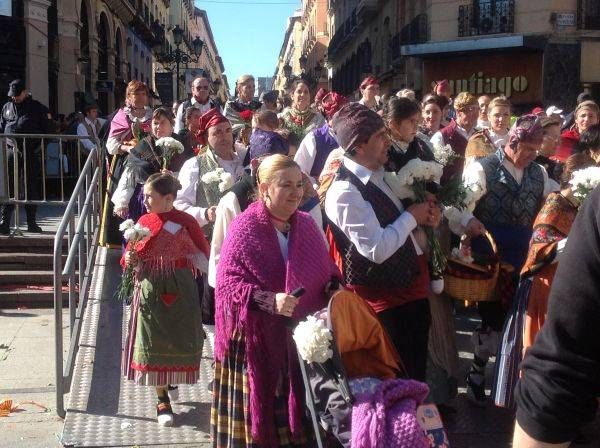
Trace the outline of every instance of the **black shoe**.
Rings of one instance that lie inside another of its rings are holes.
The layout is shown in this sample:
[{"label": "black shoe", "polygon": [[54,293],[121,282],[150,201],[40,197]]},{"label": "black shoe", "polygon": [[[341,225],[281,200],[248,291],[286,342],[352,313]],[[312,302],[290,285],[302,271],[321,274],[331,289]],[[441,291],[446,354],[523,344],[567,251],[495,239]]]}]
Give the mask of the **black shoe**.
[{"label": "black shoe", "polygon": [[0,223],[0,235],[10,235],[10,231],[11,231],[10,227],[10,223],[7,221]]},{"label": "black shoe", "polygon": [[43,231],[41,227],[34,222],[32,223],[28,223],[27,230],[28,228],[28,232],[35,233],[43,233]]},{"label": "black shoe", "polygon": [[467,396],[470,401],[477,406],[481,407],[485,407],[487,401],[485,393],[485,379],[482,373],[476,372],[472,370],[467,374],[466,380],[467,390]]}]

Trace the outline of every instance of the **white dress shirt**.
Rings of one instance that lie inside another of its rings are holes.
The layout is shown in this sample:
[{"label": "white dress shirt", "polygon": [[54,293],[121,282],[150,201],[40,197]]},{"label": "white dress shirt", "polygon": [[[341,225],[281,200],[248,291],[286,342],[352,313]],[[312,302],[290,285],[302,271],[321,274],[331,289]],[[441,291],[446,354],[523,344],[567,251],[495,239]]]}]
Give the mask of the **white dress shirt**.
[{"label": "white dress shirt", "polygon": [[[191,215],[196,219],[201,226],[208,224],[206,217],[206,208],[197,206],[197,190],[199,182],[201,182],[200,169],[197,157],[194,157],[187,160],[183,165],[178,175],[178,179],[182,186],[181,190],[178,191],[177,197],[174,203],[174,207]],[[215,155],[217,164],[236,179],[240,178],[244,173],[243,162],[246,154],[246,150],[242,145],[236,144],[236,149],[233,160],[229,161],[224,160]]]},{"label": "white dress shirt", "polygon": [[[97,129],[99,130],[102,127],[106,120],[98,117],[95,121],[91,121],[86,116],[84,119],[87,124],[92,132],[92,137],[98,138]],[[83,137],[91,136],[89,135],[88,128],[83,122],[78,124],[77,131],[77,135]],[[81,139],[81,143],[85,148],[88,152],[95,148],[94,140],[88,139]]]},{"label": "white dress shirt", "polygon": [[[411,232],[416,229],[417,223],[413,215],[405,211],[392,223],[385,227],[381,227],[371,204],[363,199],[362,195],[354,185],[348,181],[336,180],[331,185],[326,195],[325,204],[325,212],[327,216],[334,224],[339,227],[356,247],[359,253],[374,263],[380,264],[384,262],[406,243],[407,238],[411,238],[418,255],[423,253]],[[384,171],[382,167],[374,172],[344,156],[342,163],[350,171],[365,185],[371,180],[402,212],[402,204],[384,180]]]},{"label": "white dress shirt", "polygon": [[[432,147],[436,148],[438,147],[442,147],[445,145],[443,136],[441,131],[437,131],[431,138],[430,140]],[[462,136],[468,141],[469,137],[477,130],[473,129],[468,132],[462,127],[457,123],[456,128],[457,132]]]},{"label": "white dress shirt", "polygon": [[508,129],[505,134],[499,134],[490,129],[489,132],[492,142],[496,148],[503,149],[506,145],[508,143],[509,135]]},{"label": "white dress shirt", "polygon": [[[174,132],[178,133],[185,128],[184,117],[184,113],[183,109],[184,103],[181,103],[178,108],[175,120]],[[192,95],[191,102],[192,107],[194,107],[200,110],[202,114],[206,112],[212,108],[213,104],[209,97],[208,101],[204,104],[200,104]]]}]

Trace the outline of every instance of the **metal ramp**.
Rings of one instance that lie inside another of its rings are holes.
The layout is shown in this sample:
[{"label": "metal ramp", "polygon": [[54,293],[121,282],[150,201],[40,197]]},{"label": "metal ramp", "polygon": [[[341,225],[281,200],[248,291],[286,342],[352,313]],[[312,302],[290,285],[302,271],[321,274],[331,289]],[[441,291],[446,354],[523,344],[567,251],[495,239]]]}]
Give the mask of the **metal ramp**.
[{"label": "metal ramp", "polygon": [[211,359],[206,350],[201,363],[201,378],[198,385],[179,387],[179,399],[172,404],[175,414],[174,426],[169,428],[161,427],[156,423],[155,407],[156,401],[155,388],[139,386],[124,380],[120,372],[121,347],[125,337],[128,317],[128,311],[112,297],[121,274],[119,263],[120,251],[100,248],[97,255],[93,281],[85,314],[61,442],[68,447],[110,447],[133,446],[158,446],[162,445],[204,447],[211,446],[209,426],[211,395],[206,386],[212,375]]}]

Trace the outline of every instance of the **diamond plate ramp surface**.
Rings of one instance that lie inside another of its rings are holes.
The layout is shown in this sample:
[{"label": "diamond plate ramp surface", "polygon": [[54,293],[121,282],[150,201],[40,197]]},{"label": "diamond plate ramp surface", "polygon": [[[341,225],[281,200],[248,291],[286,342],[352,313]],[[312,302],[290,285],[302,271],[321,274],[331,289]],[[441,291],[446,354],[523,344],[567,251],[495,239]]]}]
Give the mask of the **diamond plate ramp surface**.
[{"label": "diamond plate ramp surface", "polygon": [[154,446],[167,445],[210,447],[209,423],[211,395],[205,387],[212,375],[211,359],[203,358],[201,365],[201,376],[199,384],[179,386],[179,399],[172,404],[175,414],[174,426],[170,428],[160,427],[156,421],[156,393],[153,387],[138,386],[123,379],[120,373],[121,348],[125,338],[128,316],[128,311],[112,297],[121,275],[119,263],[120,251],[101,248],[97,260],[96,278],[92,286],[84,320],[67,413],[62,435],[62,442],[65,446],[82,447]]}]

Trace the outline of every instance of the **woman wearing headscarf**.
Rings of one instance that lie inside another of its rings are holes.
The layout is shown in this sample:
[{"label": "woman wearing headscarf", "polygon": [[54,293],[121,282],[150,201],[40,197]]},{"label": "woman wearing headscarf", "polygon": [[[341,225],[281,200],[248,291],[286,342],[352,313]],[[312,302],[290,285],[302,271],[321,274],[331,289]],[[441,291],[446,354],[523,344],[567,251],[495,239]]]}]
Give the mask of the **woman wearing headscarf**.
[{"label": "woman wearing headscarf", "polygon": [[111,121],[108,139],[106,145],[107,151],[112,157],[109,170],[107,174],[107,188],[103,212],[100,236],[100,245],[120,245],[122,237],[119,230],[120,218],[115,215],[111,198],[116,189],[123,172],[125,160],[133,148],[146,136],[150,133],[150,122],[152,118],[152,110],[148,105],[148,90],[146,84],[133,79],[127,86],[126,91],[125,106],[119,109]]},{"label": "woman wearing headscarf", "polygon": [[503,331],[501,351],[496,360],[495,384],[492,390],[495,405],[505,407],[514,407],[514,391],[519,375],[519,366],[525,352],[533,343],[546,318],[548,298],[556,270],[558,258],[557,253],[558,247],[564,244],[578,211],[579,204],[569,183],[575,171],[596,165],[594,161],[588,154],[581,153],[570,156],[566,162],[560,191],[550,193],[535,220],[527,259],[522,269],[519,287],[516,293],[512,310]]},{"label": "woman wearing headscarf", "polygon": [[[482,233],[486,229],[491,233],[497,245],[500,260],[514,267],[515,276],[519,273],[526,259],[533,223],[545,199],[552,191],[553,187],[544,168],[534,162],[543,139],[543,129],[539,118],[534,115],[526,115],[518,118],[510,131],[509,140],[506,146],[495,153],[471,163],[464,170],[463,179],[467,188],[476,184],[480,193],[479,198],[468,206],[474,213],[466,212],[464,222],[473,215],[486,227],[477,233]],[[478,302],[478,310],[482,318],[481,327],[474,332],[473,337],[475,358],[467,378],[467,390],[469,397],[477,404],[485,403],[484,382],[484,373],[488,358],[495,353],[498,345],[498,339],[504,323],[506,313],[501,301]],[[479,253],[486,251],[486,247],[478,246],[479,241],[473,240],[473,247]]]},{"label": "woman wearing headscarf", "polygon": [[359,101],[360,104],[364,105],[370,109],[377,112],[381,107],[379,102],[380,88],[379,81],[373,76],[368,76],[360,83],[359,90],[361,95],[361,99]]}]

